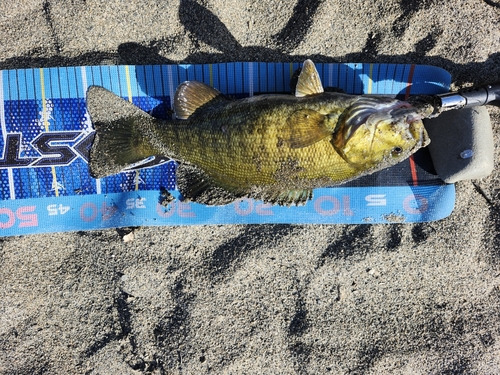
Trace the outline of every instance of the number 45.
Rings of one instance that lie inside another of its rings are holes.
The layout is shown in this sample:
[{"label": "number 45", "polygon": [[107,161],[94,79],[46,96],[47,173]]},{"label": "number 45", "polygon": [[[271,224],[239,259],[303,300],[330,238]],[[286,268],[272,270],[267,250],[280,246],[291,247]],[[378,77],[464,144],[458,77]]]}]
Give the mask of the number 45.
[{"label": "number 45", "polygon": [[50,216],[60,215],[64,215],[66,213],[70,210],[70,206],[64,206],[61,204],[60,203],[58,207],[57,204],[52,204],[47,206],[48,214]]}]

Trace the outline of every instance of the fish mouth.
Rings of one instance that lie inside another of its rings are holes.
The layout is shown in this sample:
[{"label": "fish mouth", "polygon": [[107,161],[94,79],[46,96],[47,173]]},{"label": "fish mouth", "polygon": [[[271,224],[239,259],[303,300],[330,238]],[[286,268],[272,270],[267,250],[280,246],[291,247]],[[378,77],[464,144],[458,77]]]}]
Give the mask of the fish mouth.
[{"label": "fish mouth", "polygon": [[[337,124],[331,143],[339,155],[348,163],[356,168],[365,168],[367,164],[379,162],[384,159],[389,163],[389,159],[395,161],[410,155],[430,142],[422,121],[425,116],[416,108],[407,102],[385,97],[363,97],[357,101],[342,114]],[[400,145],[394,145],[390,148],[396,138],[403,143]],[[385,143],[384,139],[391,140]]]},{"label": "fish mouth", "polygon": [[345,146],[360,127],[364,126],[369,127],[373,127],[374,132],[378,124],[385,121],[389,121],[394,123],[411,125],[422,120],[425,116],[419,114],[417,109],[407,102],[385,97],[363,97],[346,110],[340,119],[336,129],[337,136],[334,145],[338,150]]}]

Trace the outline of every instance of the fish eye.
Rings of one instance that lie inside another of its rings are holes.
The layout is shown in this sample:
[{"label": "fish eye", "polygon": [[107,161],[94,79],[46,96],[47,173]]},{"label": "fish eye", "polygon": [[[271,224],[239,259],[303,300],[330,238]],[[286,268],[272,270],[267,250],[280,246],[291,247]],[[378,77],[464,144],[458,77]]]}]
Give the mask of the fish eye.
[{"label": "fish eye", "polygon": [[394,147],[391,151],[391,155],[395,157],[395,156],[399,156],[403,151],[402,147],[398,146]]}]

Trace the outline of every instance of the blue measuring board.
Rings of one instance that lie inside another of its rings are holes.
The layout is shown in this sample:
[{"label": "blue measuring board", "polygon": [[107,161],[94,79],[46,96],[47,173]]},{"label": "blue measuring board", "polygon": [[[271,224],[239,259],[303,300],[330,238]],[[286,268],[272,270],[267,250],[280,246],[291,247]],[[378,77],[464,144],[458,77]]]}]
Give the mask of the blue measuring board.
[{"label": "blue measuring board", "polygon": [[[210,207],[198,204],[173,201],[167,208],[160,204],[160,190],[168,189],[176,196],[175,162],[171,161],[152,168],[125,172],[101,179],[93,179],[88,172],[88,154],[93,138],[93,129],[86,109],[85,94],[90,85],[103,86],[158,118],[170,118],[174,92],[178,84],[186,80],[198,80],[215,87],[225,94],[238,98],[272,92],[288,92],[290,79],[300,63],[274,63],[241,62],[213,64],[136,66],[87,66],[0,71],[0,145],[2,151],[0,161],[0,236],[145,225],[234,224],[249,223],[380,223],[433,221],[449,216],[454,206],[455,193],[454,185],[444,184],[433,172],[432,162],[424,149],[407,161],[385,170],[338,187],[317,189],[312,200],[302,207],[279,207],[248,199],[242,199],[226,206]],[[405,97],[415,94],[434,94],[448,92],[451,76],[445,71],[436,67],[405,64],[332,64],[316,64],[325,87],[338,87],[351,94],[379,94]]]}]

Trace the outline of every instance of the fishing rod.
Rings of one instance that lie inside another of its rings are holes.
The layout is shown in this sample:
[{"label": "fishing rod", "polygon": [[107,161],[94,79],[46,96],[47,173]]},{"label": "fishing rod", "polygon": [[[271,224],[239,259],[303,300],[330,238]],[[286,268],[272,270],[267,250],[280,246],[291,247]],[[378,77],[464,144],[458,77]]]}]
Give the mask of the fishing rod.
[{"label": "fishing rod", "polygon": [[420,107],[426,110],[431,114],[425,117],[431,118],[435,117],[443,112],[456,109],[468,108],[490,104],[495,104],[500,105],[500,82],[495,82],[497,83],[487,84],[482,86],[465,89],[457,92],[452,92],[435,95],[417,95],[408,99],[411,104],[416,107]]},{"label": "fishing rod", "polygon": [[468,108],[487,104],[496,101],[500,101],[500,82],[488,84],[478,87],[467,89],[454,93],[449,93],[437,95],[441,101],[441,106],[442,110],[447,110],[463,108]]}]

